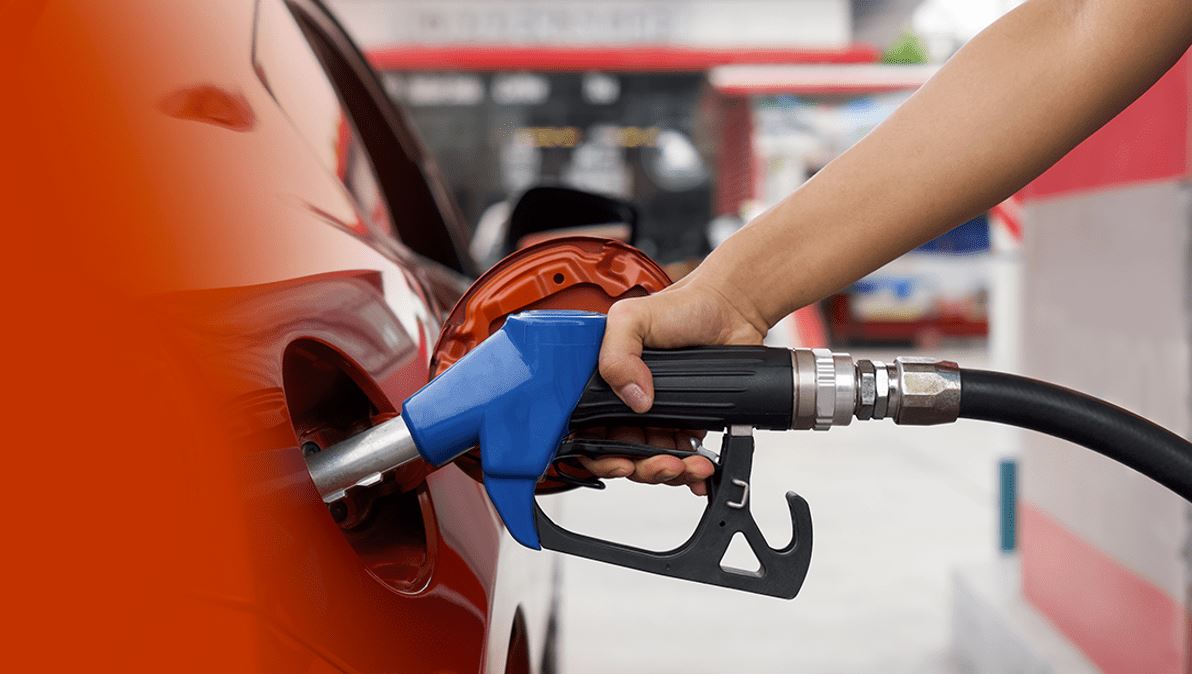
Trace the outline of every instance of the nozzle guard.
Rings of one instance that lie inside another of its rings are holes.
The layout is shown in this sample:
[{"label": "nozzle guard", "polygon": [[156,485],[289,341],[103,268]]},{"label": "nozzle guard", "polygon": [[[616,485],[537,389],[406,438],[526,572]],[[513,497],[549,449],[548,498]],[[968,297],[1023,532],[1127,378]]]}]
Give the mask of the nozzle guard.
[{"label": "nozzle guard", "polygon": [[605,324],[604,314],[572,311],[530,311],[509,316],[503,327],[407,400],[401,413],[423,457],[436,466],[444,465],[476,445],[482,446],[481,460],[485,485],[491,501],[514,538],[527,547],[540,549],[534,511],[535,485],[551,463],[567,431],[569,418],[594,371]]}]

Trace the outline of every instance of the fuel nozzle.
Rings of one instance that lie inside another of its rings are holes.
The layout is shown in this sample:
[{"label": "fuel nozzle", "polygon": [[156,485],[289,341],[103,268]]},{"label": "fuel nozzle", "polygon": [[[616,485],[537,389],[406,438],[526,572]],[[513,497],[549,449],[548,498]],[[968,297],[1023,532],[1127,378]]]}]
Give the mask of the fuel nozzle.
[{"label": "fuel nozzle", "polygon": [[[509,316],[500,329],[402,404],[402,415],[312,455],[307,464],[322,500],[332,504],[352,490],[382,482],[384,474],[420,457],[433,466],[443,466],[471,448],[479,445],[485,488],[494,507],[515,540],[535,550],[541,547],[659,574],[781,597],[796,595],[810,561],[811,521],[807,503],[791,491],[787,495],[794,535],[784,548],[769,547],[748,510],[754,429],[824,429],[858,420],[891,418],[898,424],[926,425],[954,421],[959,414],[960,372],[955,362],[903,357],[887,364],[821,349],[787,349],[758,346],[723,346],[644,352],[642,357],[654,376],[655,404],[645,415],[631,411],[595,370],[606,318],[601,314],[561,311],[532,311]],[[621,425],[726,430],[700,525],[689,541],[670,551],[648,551],[583,536],[557,526],[535,502],[536,484],[552,464],[577,457],[679,455],[696,453],[583,436],[585,428]],[[743,533],[764,567],[761,572],[733,571],[720,562],[735,533]]]},{"label": "fuel nozzle", "polygon": [[539,548],[533,502],[536,484],[549,467],[568,431],[567,421],[594,372],[605,321],[603,314],[571,311],[529,311],[509,316],[502,328],[401,404],[401,415],[325,449],[308,458],[308,468],[321,497],[328,504],[344,497],[349,489],[369,486],[382,480],[384,474],[420,457],[437,469],[474,447],[480,446],[484,484],[491,502],[515,539],[530,548]]},{"label": "fuel nozzle", "polygon": [[[899,425],[932,425],[956,421],[960,404],[960,370],[955,362],[926,358],[899,357],[889,364],[822,349],[787,349],[733,346],[645,352],[644,357],[655,378],[656,401],[650,412],[638,415],[627,408],[599,377],[567,371],[565,386],[559,365],[527,367],[524,348],[511,348],[506,343],[499,356],[487,358],[479,369],[475,359],[424,395],[407,401],[407,413],[309,457],[308,467],[321,496],[328,503],[344,498],[347,490],[379,483],[383,474],[425,455],[434,465],[441,465],[476,443],[485,415],[505,414],[506,422],[492,427],[514,433],[488,449],[489,463],[507,446],[523,445],[531,430],[516,423],[527,405],[549,405],[555,425],[568,418],[572,430],[595,425],[632,424],[721,430],[733,424],[768,429],[827,429],[860,420],[891,419]],[[545,459],[502,456],[492,476],[504,476],[506,465],[526,461],[529,472],[519,478],[532,480]],[[583,368],[593,368],[598,337],[589,337]],[[411,414],[417,428],[428,428],[421,454],[408,418]],[[543,439],[554,447],[565,430],[561,425]],[[565,398],[573,399],[586,380],[582,396],[571,410]],[[566,359],[579,352],[573,347],[560,351]],[[499,339],[487,349],[496,352]]]},{"label": "fuel nozzle", "polygon": [[[961,370],[955,362],[925,358],[897,358],[890,364],[820,349],[786,349],[757,346],[726,346],[643,352],[643,359],[654,375],[654,407],[642,415],[629,409],[595,371],[606,318],[600,314],[560,311],[512,314],[495,333],[403,403],[402,415],[309,457],[310,472],[323,500],[333,503],[352,489],[381,482],[385,472],[420,457],[437,468],[479,444],[486,493],[512,536],[527,547],[548,549],[656,574],[777,597],[794,598],[811,564],[812,526],[808,503],[792,491],[786,494],[793,536],[783,548],[771,548],[750,513],[753,429],[826,429],[859,420],[890,419],[903,426],[951,423],[962,416],[1035,429],[1082,444],[1143,472],[1192,501],[1192,444],[1124,410],[1076,392],[1012,375],[965,369],[965,401],[961,405]],[[535,501],[536,484],[557,461],[608,456],[639,458],[662,454],[692,456],[696,453],[599,438],[583,438],[584,428],[622,425],[725,430],[714,473],[708,480],[707,505],[692,536],[678,547],[663,551],[647,550],[573,533],[552,522]],[[737,534],[743,535],[761,565],[757,570],[731,569],[722,560]]]}]

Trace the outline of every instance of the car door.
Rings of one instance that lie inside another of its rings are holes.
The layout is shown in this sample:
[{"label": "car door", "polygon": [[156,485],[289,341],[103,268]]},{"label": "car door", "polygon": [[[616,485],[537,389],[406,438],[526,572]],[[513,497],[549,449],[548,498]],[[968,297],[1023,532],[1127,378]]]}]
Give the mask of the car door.
[{"label": "car door", "polygon": [[[401,401],[426,382],[428,362],[444,307],[468,267],[449,217],[416,155],[410,155],[380,106],[370,106],[366,78],[359,77],[327,31],[336,27],[316,3],[259,0],[255,22],[252,66],[292,128],[324,171],[329,185],[345,194],[355,208],[350,214],[321,206],[329,202],[298,193],[274,197],[300,201],[303,210],[361,253],[356,264],[341,257],[325,271],[272,283],[205,292],[199,301],[212,305],[213,324],[235,335],[198,334],[195,347],[211,359],[233,364],[238,376],[232,414],[275,424],[260,440],[245,470],[246,534],[253,541],[253,609],[275,628],[262,638],[269,659],[297,664],[312,656],[341,669],[376,671],[480,671],[484,666],[491,596],[501,533],[481,486],[452,466],[427,477],[424,470],[406,471],[329,508],[322,504],[305,474],[303,457],[399,411]],[[309,240],[278,222],[262,225],[265,235],[276,237],[279,256]],[[280,408],[288,429],[277,427],[271,414]],[[319,250],[301,252],[317,262]]]}]

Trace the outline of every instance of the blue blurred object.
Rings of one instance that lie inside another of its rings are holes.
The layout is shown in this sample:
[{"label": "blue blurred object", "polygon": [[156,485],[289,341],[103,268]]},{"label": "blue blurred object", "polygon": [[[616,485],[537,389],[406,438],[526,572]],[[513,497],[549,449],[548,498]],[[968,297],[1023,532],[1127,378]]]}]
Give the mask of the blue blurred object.
[{"label": "blue blurred object", "polygon": [[983,214],[917,248],[917,251],[948,254],[969,254],[990,251],[990,235],[988,218],[987,214]]},{"label": "blue blurred object", "polygon": [[899,277],[884,277],[872,276],[861,279],[853,284],[852,291],[857,294],[874,293],[889,289],[898,300],[906,300],[912,295],[916,282],[915,278]]},{"label": "blue blurred object", "polygon": [[1017,461],[1013,459],[1004,459],[999,462],[999,528],[1000,550],[1004,553],[1014,553],[1017,547],[1016,524],[1017,490]]}]

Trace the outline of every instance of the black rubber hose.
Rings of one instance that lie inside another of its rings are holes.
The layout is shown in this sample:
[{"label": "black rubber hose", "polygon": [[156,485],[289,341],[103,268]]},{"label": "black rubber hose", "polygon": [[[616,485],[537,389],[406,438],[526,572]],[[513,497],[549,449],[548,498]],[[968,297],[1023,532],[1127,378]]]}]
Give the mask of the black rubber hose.
[{"label": "black rubber hose", "polygon": [[960,417],[991,421],[1034,430],[1084,446],[1132,468],[1164,485],[1187,500],[1192,502],[1192,443],[1138,415],[1104,401],[1070,389],[1020,376],[990,371],[961,369]]}]

